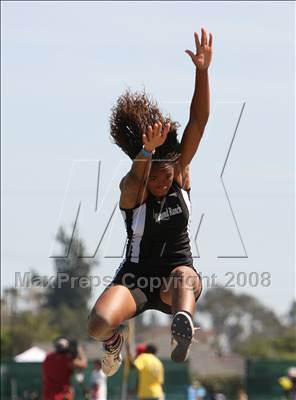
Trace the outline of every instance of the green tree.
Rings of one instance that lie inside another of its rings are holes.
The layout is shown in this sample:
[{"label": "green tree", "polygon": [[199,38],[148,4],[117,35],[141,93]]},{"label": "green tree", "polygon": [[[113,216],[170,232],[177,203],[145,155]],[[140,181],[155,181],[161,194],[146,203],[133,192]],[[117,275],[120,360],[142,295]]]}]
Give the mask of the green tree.
[{"label": "green tree", "polygon": [[283,336],[276,337],[272,338],[266,338],[265,335],[253,335],[248,338],[245,342],[239,344],[235,350],[244,356],[251,357],[265,358],[269,359],[294,360],[296,359],[296,350],[295,331],[293,335],[291,332],[286,331]]},{"label": "green tree", "polygon": [[199,304],[199,311],[207,314],[211,321],[214,329],[217,334],[217,346],[219,351],[223,350],[220,345],[222,337],[227,339],[227,347],[232,350],[240,343],[242,343],[249,335],[259,335],[264,333],[265,337],[273,337],[279,334],[282,328],[280,321],[273,311],[269,309],[259,302],[255,297],[244,294],[237,294],[232,290],[221,287],[216,287],[206,292]]},{"label": "green tree", "polygon": [[1,357],[11,357],[29,347],[35,342],[51,341],[55,336],[64,335],[79,339],[86,336],[86,322],[88,314],[88,304],[91,294],[91,288],[89,276],[92,267],[97,264],[96,260],[84,258],[85,248],[83,241],[77,238],[67,236],[64,229],[60,228],[57,236],[57,240],[67,256],[54,259],[56,274],[54,282],[44,291],[43,286],[48,278],[41,277],[36,271],[31,271],[31,282],[32,286],[20,289],[8,288],[4,291],[1,300],[1,320],[2,324],[1,337]]},{"label": "green tree", "polygon": [[72,309],[80,310],[81,312],[88,313],[88,304],[91,294],[91,280],[88,278],[92,267],[98,263],[96,260],[83,257],[85,253],[85,247],[83,241],[75,236],[72,238],[66,234],[65,230],[61,227],[57,236],[57,240],[61,246],[66,256],[57,258],[54,259],[56,274],[55,282],[50,286],[45,294],[45,306],[56,310],[65,305]]},{"label": "green tree", "polygon": [[33,343],[37,342],[50,341],[58,335],[58,328],[52,324],[52,316],[50,310],[41,310],[36,314],[29,311],[20,311],[15,315],[13,317],[13,323],[9,322],[2,325],[1,334],[1,358],[9,358],[31,347]]},{"label": "green tree", "polygon": [[296,301],[294,300],[288,313],[289,323],[293,326],[295,326],[296,324]]},{"label": "green tree", "polygon": [[88,312],[86,312],[80,308],[74,309],[65,304],[60,304],[51,315],[51,321],[58,329],[58,334],[81,340],[82,339],[88,339],[86,326],[87,322]]},{"label": "green tree", "polygon": [[6,359],[10,358],[13,354],[13,350],[12,339],[11,328],[10,330],[9,326],[5,325],[6,326],[2,326],[1,331],[1,359]]}]

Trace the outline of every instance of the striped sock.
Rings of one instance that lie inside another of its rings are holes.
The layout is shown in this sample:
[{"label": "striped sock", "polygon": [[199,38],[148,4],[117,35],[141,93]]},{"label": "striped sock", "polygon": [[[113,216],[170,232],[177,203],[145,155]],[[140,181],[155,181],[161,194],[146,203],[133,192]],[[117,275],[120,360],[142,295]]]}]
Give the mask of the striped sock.
[{"label": "striped sock", "polygon": [[108,347],[116,347],[116,346],[120,341],[121,338],[119,333],[117,332],[115,332],[111,337],[103,341],[103,344]]}]

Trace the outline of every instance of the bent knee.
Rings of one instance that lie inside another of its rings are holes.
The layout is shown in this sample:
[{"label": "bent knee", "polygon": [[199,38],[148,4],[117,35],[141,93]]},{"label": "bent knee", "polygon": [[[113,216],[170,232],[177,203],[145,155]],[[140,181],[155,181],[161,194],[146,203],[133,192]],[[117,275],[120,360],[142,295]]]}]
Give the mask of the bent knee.
[{"label": "bent knee", "polygon": [[112,328],[113,328],[111,323],[105,316],[100,313],[96,312],[95,308],[91,313],[89,317],[87,325],[87,329],[88,335],[96,339],[100,340],[104,340]]},{"label": "bent knee", "polygon": [[179,266],[172,270],[170,276],[175,277],[180,279],[177,279],[181,282],[187,279],[190,281],[195,281],[196,283],[200,283],[200,279],[199,275],[193,268],[186,266]]},{"label": "bent knee", "polygon": [[195,272],[191,267],[185,266],[178,266],[171,271],[171,275],[176,276],[184,276],[191,275],[195,274]]},{"label": "bent knee", "polygon": [[184,287],[194,291],[195,296],[198,297],[200,294],[202,290],[202,284],[200,276],[195,270],[189,267],[185,266],[179,266],[174,269],[171,273],[171,277],[175,278],[174,279],[174,287],[182,286],[184,289]]}]

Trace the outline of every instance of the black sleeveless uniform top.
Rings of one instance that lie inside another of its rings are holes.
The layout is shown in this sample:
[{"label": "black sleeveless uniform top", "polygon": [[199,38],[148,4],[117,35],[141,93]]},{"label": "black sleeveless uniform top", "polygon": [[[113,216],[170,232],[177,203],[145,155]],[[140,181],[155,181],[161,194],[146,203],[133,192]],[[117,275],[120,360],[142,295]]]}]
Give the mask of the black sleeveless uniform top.
[{"label": "black sleeveless uniform top", "polygon": [[127,234],[127,242],[125,258],[123,264],[134,263],[138,264],[141,271],[148,269],[162,267],[170,267],[182,265],[187,265],[192,266],[193,263],[190,242],[189,224],[190,224],[191,207],[189,191],[182,189],[175,180],[172,185],[166,196],[161,201],[157,200],[150,192],[144,203],[133,209],[121,209],[125,222]]}]

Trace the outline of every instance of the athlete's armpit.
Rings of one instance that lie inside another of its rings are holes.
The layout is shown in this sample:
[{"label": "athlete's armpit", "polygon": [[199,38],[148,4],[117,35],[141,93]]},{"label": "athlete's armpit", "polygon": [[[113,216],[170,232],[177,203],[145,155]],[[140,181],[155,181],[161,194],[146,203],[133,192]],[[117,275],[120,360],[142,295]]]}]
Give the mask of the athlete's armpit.
[{"label": "athlete's armpit", "polygon": [[181,163],[179,162],[178,162],[175,167],[174,172],[174,180],[178,183],[179,187],[185,189],[185,190],[189,190],[190,188],[190,176],[189,165],[188,165],[184,168],[183,168]]}]

